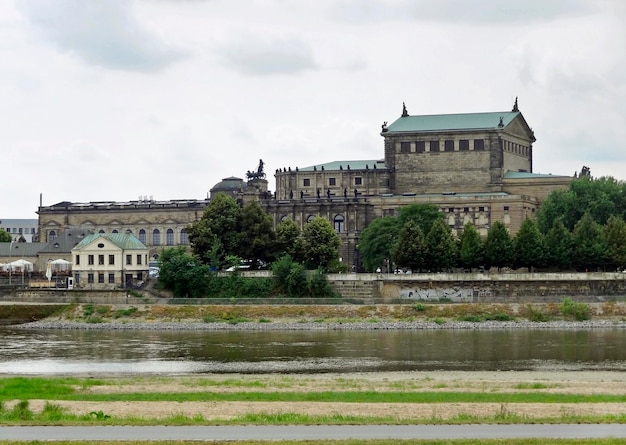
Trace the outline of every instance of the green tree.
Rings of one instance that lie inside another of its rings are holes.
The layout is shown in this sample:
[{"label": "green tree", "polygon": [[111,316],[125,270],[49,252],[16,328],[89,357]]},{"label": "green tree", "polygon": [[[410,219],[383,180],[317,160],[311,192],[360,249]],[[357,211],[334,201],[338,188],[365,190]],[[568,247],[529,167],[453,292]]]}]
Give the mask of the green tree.
[{"label": "green tree", "polygon": [[448,225],[443,218],[438,218],[434,220],[431,228],[426,237],[426,242],[428,253],[427,261],[428,263],[428,269],[434,272],[438,272],[448,270],[452,268],[456,265],[457,255],[457,245],[450,229]]},{"label": "green tree", "polygon": [[288,254],[281,257],[273,263],[271,267],[276,289],[290,297],[303,297],[308,291],[308,286],[305,269],[301,264],[293,260]]},{"label": "green tree", "polygon": [[626,224],[622,218],[615,216],[610,216],[604,227],[604,232],[607,245],[607,251],[608,265],[612,268],[618,268],[623,269],[626,265]]},{"label": "green tree", "polygon": [[339,267],[339,253],[340,239],[328,220],[320,217],[316,217],[310,222],[306,224],[302,233],[304,262],[307,267],[313,269],[321,268],[325,271],[331,271],[335,268]]},{"label": "green tree", "polygon": [[0,230],[0,242],[9,242],[9,244],[12,240],[12,235],[4,230]]},{"label": "green tree", "polygon": [[382,218],[373,220],[362,232],[359,239],[358,247],[360,258],[366,272],[374,272],[378,267],[385,268],[386,261],[390,261],[392,248],[398,236],[398,222],[396,217],[387,216]]},{"label": "green tree", "polygon": [[158,260],[159,268],[159,284],[168,290],[172,291],[175,297],[192,297],[196,298],[205,296],[209,285],[209,267],[203,264],[195,257],[187,253],[184,246],[164,249],[161,253]]},{"label": "green tree", "polygon": [[490,267],[495,266],[499,269],[511,266],[514,253],[514,249],[513,242],[504,224],[500,221],[495,221],[489,231],[485,243],[485,257],[486,265]]},{"label": "green tree", "polygon": [[251,262],[251,268],[256,269],[262,264],[269,264],[275,258],[276,240],[276,236],[272,226],[272,221],[270,216],[266,214],[257,202],[253,201],[245,206],[242,211],[241,220],[240,246],[238,252],[240,257]]},{"label": "green tree", "polygon": [[276,250],[278,256],[288,255],[296,261],[303,261],[301,230],[291,218],[286,218],[277,225],[275,233],[276,233]]},{"label": "green tree", "polygon": [[425,237],[422,230],[418,224],[410,219],[401,229],[399,235],[398,240],[394,245],[392,251],[392,258],[394,263],[401,268],[408,268],[414,271],[419,271],[426,270],[428,266],[427,261],[428,253],[428,249]]},{"label": "green tree", "polygon": [[575,226],[573,233],[573,254],[574,264],[578,270],[589,270],[593,271],[605,263],[606,259],[607,244],[602,228],[592,217],[589,213],[585,213]]},{"label": "green tree", "polygon": [[[242,211],[235,199],[223,193],[219,193],[211,199],[210,204],[205,208],[202,218],[192,223],[188,230],[190,243],[195,254],[207,264],[211,260],[211,253],[219,252],[218,264],[210,264],[219,267],[228,254],[239,256]],[[217,240],[221,247],[217,246],[216,241]]]},{"label": "green tree", "polygon": [[526,218],[523,222],[514,240],[514,246],[515,250],[514,255],[515,263],[519,266],[528,268],[529,272],[532,272],[534,267],[538,267],[544,265],[544,259],[545,245],[543,236],[539,230],[534,220]]},{"label": "green tree", "polygon": [[566,228],[561,219],[556,219],[545,237],[545,264],[549,267],[554,267],[560,270],[566,270],[572,266],[573,244],[572,235],[570,231]]},{"label": "green tree", "polygon": [[543,202],[538,212],[537,221],[540,229],[544,234],[549,230],[557,219],[562,219],[563,223],[568,230],[572,231],[577,222],[582,218],[585,213],[589,213],[593,220],[602,225],[606,223],[610,216],[614,215],[624,219],[626,215],[626,183],[618,181],[611,177],[603,177],[595,179],[588,176],[584,176],[571,182],[568,190],[553,191]]},{"label": "green tree", "polygon": [[468,222],[464,227],[463,231],[460,237],[460,249],[459,256],[461,263],[464,268],[471,269],[476,268],[484,264],[484,245],[479,233],[475,226]]},{"label": "green tree", "polygon": [[408,221],[412,221],[418,225],[423,233],[428,234],[434,222],[439,219],[444,219],[444,216],[437,206],[430,204],[413,204],[405,207],[401,207],[398,211],[397,221],[398,219],[398,232]]}]

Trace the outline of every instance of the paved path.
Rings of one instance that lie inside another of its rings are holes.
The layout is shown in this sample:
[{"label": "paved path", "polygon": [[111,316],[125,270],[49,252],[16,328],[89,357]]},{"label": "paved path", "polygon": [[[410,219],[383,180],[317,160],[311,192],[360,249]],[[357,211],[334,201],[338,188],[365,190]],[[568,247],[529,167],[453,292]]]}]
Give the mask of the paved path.
[{"label": "paved path", "polygon": [[595,425],[565,424],[542,425],[370,425],[356,426],[352,425],[336,426],[79,426],[57,427],[30,426],[0,427],[0,440],[42,441],[63,440],[67,441],[78,440],[94,441],[101,440],[199,440],[203,441],[232,440],[290,440],[373,439],[429,439],[433,440],[454,439],[537,438],[626,438],[626,425],[618,424]]}]

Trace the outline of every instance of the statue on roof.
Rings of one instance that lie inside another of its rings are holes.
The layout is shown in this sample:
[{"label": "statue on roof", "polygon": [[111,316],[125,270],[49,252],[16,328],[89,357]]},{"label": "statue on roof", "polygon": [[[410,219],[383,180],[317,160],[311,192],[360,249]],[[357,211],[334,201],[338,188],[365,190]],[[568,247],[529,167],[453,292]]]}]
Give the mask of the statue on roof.
[{"label": "statue on roof", "polygon": [[406,107],[405,102],[403,102],[403,106],[402,115],[401,117],[408,117],[409,115]]},{"label": "statue on roof", "polygon": [[261,160],[260,158],[258,167],[256,171],[247,171],[246,175],[249,181],[250,180],[265,179],[266,176],[263,169],[264,167],[264,163],[262,159]]},{"label": "statue on roof", "polygon": [[519,112],[518,103],[518,99],[516,96],[514,103],[514,105],[512,109],[512,112]]}]

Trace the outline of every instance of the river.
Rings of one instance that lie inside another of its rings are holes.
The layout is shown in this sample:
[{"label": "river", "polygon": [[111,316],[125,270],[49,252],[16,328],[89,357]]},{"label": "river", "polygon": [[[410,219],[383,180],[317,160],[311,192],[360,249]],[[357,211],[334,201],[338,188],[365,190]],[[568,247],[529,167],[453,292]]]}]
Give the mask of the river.
[{"label": "river", "polygon": [[0,374],[19,375],[148,374],[257,373],[279,372],[286,373],[424,370],[626,370],[626,328],[561,329],[442,330],[277,331],[163,331],[141,330],[28,330],[1,328],[0,335]]}]

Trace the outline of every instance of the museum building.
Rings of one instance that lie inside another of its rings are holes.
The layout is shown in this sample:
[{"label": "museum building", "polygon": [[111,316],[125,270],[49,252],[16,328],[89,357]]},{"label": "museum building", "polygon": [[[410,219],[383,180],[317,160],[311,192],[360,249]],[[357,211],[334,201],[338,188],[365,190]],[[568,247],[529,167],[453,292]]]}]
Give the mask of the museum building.
[{"label": "museum building", "polygon": [[[511,111],[433,115],[410,115],[404,103],[399,118],[390,124],[384,123],[380,134],[384,141],[384,155],[378,159],[333,161],[306,167],[288,167],[275,170],[276,192],[270,193],[261,160],[257,172],[248,171],[246,180],[234,177],[226,178],[211,189],[210,194],[225,193],[236,198],[242,205],[252,200],[257,200],[271,217],[275,226],[287,218],[293,219],[301,228],[318,215],[329,220],[342,240],[340,258],[353,271],[361,270],[357,247],[360,232],[374,219],[397,214],[399,207],[420,203],[436,205],[443,212],[450,227],[456,234],[467,223],[473,223],[484,237],[494,221],[502,221],[514,235],[526,217],[533,217],[540,204],[551,191],[568,187],[573,177],[534,173],[532,160],[535,135],[518,108],[517,99]],[[60,203],[38,209],[40,241],[51,241],[64,230],[82,228],[94,233],[122,233],[134,235],[150,249],[150,255],[154,256],[163,247],[188,244],[186,227],[200,217],[210,200],[188,200],[158,201],[143,199],[129,202]]]}]

